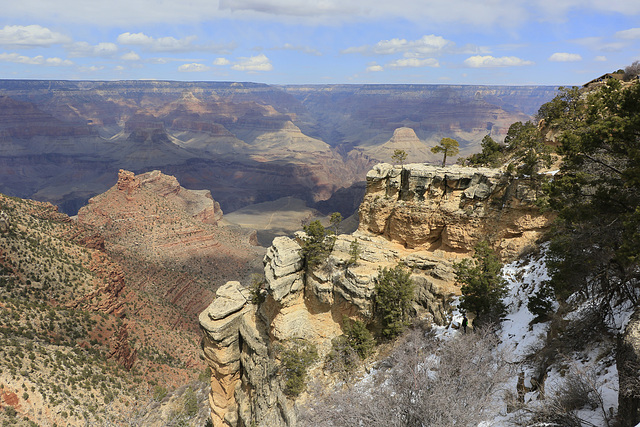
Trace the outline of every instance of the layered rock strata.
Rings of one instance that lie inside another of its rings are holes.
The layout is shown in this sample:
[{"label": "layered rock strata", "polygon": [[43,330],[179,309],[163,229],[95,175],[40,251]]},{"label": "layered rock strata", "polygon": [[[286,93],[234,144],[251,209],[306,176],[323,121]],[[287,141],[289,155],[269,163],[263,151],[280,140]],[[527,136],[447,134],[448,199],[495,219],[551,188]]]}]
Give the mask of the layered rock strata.
[{"label": "layered rock strata", "polygon": [[464,255],[471,253],[475,244],[481,240],[489,240],[505,259],[510,259],[515,257],[542,236],[550,224],[551,214],[540,213],[535,204],[536,192],[528,179],[519,179],[498,169],[451,166],[446,168],[419,164],[409,164],[402,168],[383,163],[375,166],[367,175],[367,191],[360,208],[360,230],[385,237],[408,248],[435,250]]},{"label": "layered rock strata", "polygon": [[[296,424],[295,402],[284,394],[284,384],[279,375],[278,348],[295,339],[304,339],[315,344],[322,358],[330,349],[332,339],[342,333],[344,318],[371,319],[375,282],[380,268],[396,266],[399,261],[409,268],[415,285],[412,316],[438,324],[446,324],[450,299],[461,292],[455,282],[453,262],[472,254],[474,243],[485,238],[509,256],[514,256],[537,239],[548,226],[549,218],[537,212],[533,204],[535,196],[525,181],[517,180],[496,169],[442,168],[411,164],[402,168],[381,163],[368,174],[366,195],[360,209],[360,229],[353,234],[337,236],[331,252],[323,264],[313,269],[305,269],[301,255],[302,233],[295,238],[277,237],[264,257],[265,289],[252,291],[238,282],[229,282],[219,289],[213,302],[200,315],[200,323],[205,335],[203,343],[204,356],[213,373],[210,399],[214,426],[290,426]],[[360,250],[357,262],[352,263],[350,251],[354,240]]]}]

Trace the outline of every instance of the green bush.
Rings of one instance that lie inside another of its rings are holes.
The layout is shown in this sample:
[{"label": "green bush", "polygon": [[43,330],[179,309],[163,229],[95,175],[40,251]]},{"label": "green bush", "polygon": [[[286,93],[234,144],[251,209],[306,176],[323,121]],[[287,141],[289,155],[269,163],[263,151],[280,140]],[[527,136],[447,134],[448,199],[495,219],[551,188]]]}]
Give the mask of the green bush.
[{"label": "green bush", "polygon": [[285,379],[285,383],[284,392],[290,396],[297,396],[303,391],[306,386],[308,368],[317,360],[318,354],[315,345],[303,339],[297,339],[284,344],[288,347],[282,350],[281,357],[281,365]]},{"label": "green bush", "polygon": [[465,259],[454,265],[457,282],[462,284],[461,291],[460,308],[466,311],[475,313],[474,327],[480,319],[485,322],[499,320],[504,314],[506,310],[503,300],[507,292],[506,283],[499,274],[502,266],[497,255],[489,246],[488,242],[484,241],[476,244],[473,259]]},{"label": "green bush", "polygon": [[408,312],[413,296],[413,282],[410,277],[410,272],[399,264],[392,269],[384,268],[379,270],[379,274],[376,279],[375,292],[375,311],[380,323],[382,336],[386,338],[392,338],[402,333],[408,324]]},{"label": "green bush", "polygon": [[304,239],[301,253],[307,267],[312,268],[326,260],[333,247],[335,240],[335,236],[322,225],[317,219],[304,227],[304,230],[307,235]]},{"label": "green bush", "polygon": [[344,334],[348,344],[357,354],[362,359],[367,358],[372,352],[375,347],[375,341],[371,333],[367,328],[364,322],[357,320],[344,319]]},{"label": "green bush", "polygon": [[553,303],[555,299],[554,291],[551,285],[547,282],[537,291],[533,294],[529,296],[527,307],[530,312],[536,316],[533,322],[540,322],[547,319],[553,307]]},{"label": "green bush", "polygon": [[198,404],[196,395],[192,388],[188,387],[185,392],[184,397],[184,414],[188,417],[192,417],[197,414],[198,410]]},{"label": "green bush", "polygon": [[158,385],[154,387],[153,392],[153,399],[157,401],[161,401],[167,394],[167,389],[164,387]]}]

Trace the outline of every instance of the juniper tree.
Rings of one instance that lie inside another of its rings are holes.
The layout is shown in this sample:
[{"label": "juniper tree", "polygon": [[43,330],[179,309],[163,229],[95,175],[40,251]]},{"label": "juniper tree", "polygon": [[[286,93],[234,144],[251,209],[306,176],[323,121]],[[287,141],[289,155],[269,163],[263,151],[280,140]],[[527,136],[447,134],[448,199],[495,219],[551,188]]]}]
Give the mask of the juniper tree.
[{"label": "juniper tree", "polygon": [[475,245],[473,259],[465,259],[454,265],[457,282],[462,284],[461,291],[460,306],[463,310],[474,313],[477,319],[482,319],[483,322],[499,320],[504,314],[506,309],[503,300],[507,292],[506,283],[500,274],[502,266],[498,257],[485,240]]},{"label": "juniper tree", "polygon": [[443,159],[442,166],[445,167],[446,165],[446,161],[448,156],[456,156],[459,152],[459,144],[457,140],[450,138],[446,137],[441,139],[441,140],[437,146],[431,148],[431,150],[434,154],[443,153]]}]

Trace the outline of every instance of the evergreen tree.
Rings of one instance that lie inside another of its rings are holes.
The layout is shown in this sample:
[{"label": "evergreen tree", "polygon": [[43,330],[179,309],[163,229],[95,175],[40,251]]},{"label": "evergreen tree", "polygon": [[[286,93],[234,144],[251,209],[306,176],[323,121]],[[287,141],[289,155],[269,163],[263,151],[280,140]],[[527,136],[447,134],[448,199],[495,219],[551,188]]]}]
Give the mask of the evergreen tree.
[{"label": "evergreen tree", "polygon": [[434,154],[443,153],[443,159],[442,166],[445,167],[446,165],[446,161],[448,156],[456,156],[459,152],[459,144],[457,140],[450,138],[446,137],[441,139],[440,143],[436,146],[431,148],[431,150]]},{"label": "evergreen tree", "polygon": [[301,253],[307,267],[312,268],[324,261],[328,256],[332,249],[335,241],[335,236],[322,225],[320,221],[316,220],[303,227],[304,230],[307,235],[304,240]]},{"label": "evergreen tree", "polygon": [[376,280],[375,291],[375,302],[376,312],[380,321],[383,337],[388,338],[392,338],[398,335],[404,330],[408,323],[408,312],[413,296],[413,282],[410,277],[411,272],[402,267],[399,263],[396,267],[390,269],[386,268],[379,270],[379,274]]},{"label": "evergreen tree", "polygon": [[481,153],[473,154],[462,161],[470,166],[478,166],[499,167],[501,164],[503,147],[498,143],[492,139],[490,135],[485,135],[481,143],[482,149]]},{"label": "evergreen tree", "polygon": [[498,321],[504,314],[506,309],[503,300],[507,292],[506,283],[499,274],[502,266],[497,255],[489,246],[488,242],[484,241],[476,244],[473,259],[465,259],[454,265],[457,282],[462,284],[461,291],[460,308],[466,311],[474,313],[477,319],[484,321]]},{"label": "evergreen tree", "polygon": [[[586,297],[596,298],[602,310],[608,311],[611,304],[622,298],[637,303],[637,289],[640,279],[640,81],[625,89],[618,80],[610,79],[605,85],[591,92],[566,99],[562,115],[543,117],[557,131],[560,145],[558,151],[564,158],[559,174],[545,188],[550,207],[558,212],[559,219],[552,240],[549,266],[552,273],[552,283],[558,296],[565,297],[578,290]],[[541,110],[554,110],[547,107]],[[559,104],[557,99],[551,103]]]}]

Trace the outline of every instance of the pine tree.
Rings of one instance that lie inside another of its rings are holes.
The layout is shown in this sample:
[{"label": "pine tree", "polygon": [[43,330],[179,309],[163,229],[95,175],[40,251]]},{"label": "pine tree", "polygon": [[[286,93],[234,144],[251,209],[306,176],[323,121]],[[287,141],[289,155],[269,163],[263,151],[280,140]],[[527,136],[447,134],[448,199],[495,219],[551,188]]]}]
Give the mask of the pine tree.
[{"label": "pine tree", "polygon": [[454,265],[457,282],[462,284],[461,290],[460,309],[476,314],[476,319],[480,319],[484,322],[499,320],[504,314],[506,310],[503,300],[507,292],[506,283],[499,274],[502,266],[496,253],[491,249],[485,240],[476,244],[473,259],[465,259]]}]

